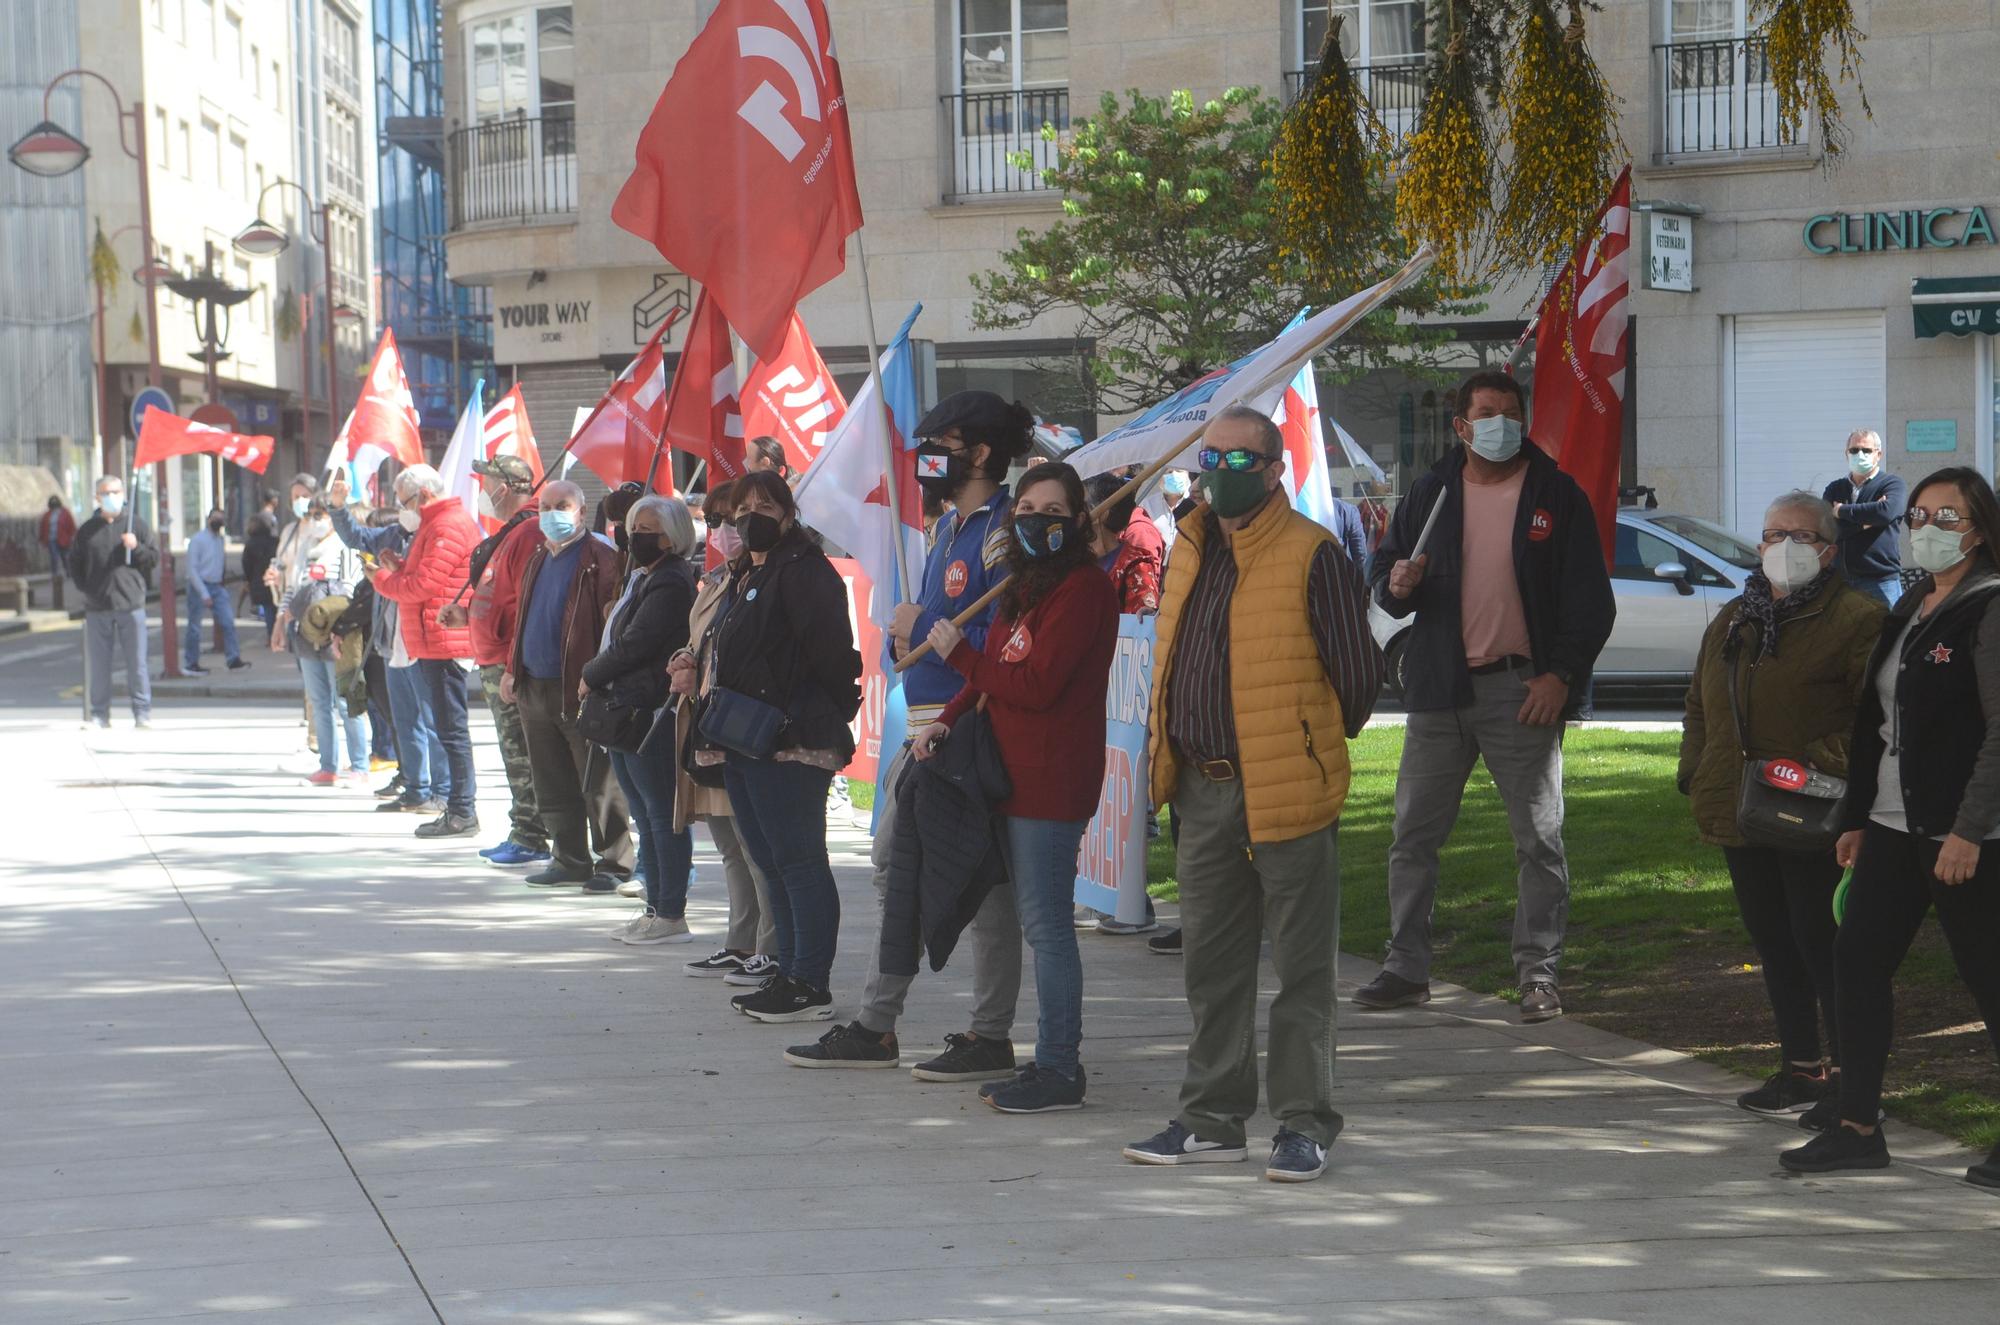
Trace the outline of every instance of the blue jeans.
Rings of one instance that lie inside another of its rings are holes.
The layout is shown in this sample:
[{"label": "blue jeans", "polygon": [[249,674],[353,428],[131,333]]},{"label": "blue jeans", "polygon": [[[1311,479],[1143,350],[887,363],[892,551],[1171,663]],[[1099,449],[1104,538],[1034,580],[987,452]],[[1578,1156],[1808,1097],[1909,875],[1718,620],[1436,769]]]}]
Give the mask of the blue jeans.
[{"label": "blue jeans", "polygon": [[450,781],[445,753],[431,722],[429,693],[417,665],[385,668],[392,715],[396,730],[396,746],[406,793],[424,800],[448,800]]},{"label": "blue jeans", "polygon": [[436,740],[443,752],[449,779],[448,812],[456,817],[476,819],[476,784],[467,708],[467,682],[464,670],[452,659],[423,659],[416,664],[431,700],[430,716]]},{"label": "blue jeans", "polygon": [[1874,596],[1892,610],[1904,592],[1899,574],[1876,579],[1856,578],[1850,579],[1850,586],[1862,592]]},{"label": "blue jeans", "polygon": [[638,872],[644,883],[648,911],[670,919],[684,919],[692,857],[691,833],[673,828],[676,773],[672,743],[663,742],[649,756],[609,751],[610,763],[639,829]]},{"label": "blue jeans", "polygon": [[1033,953],[1038,1005],[1036,1064],[1074,1079],[1078,1069],[1082,1008],[1082,970],[1074,923],[1077,854],[1088,822],[1008,817],[1006,821],[1007,845],[1015,906],[1025,937]]},{"label": "blue jeans", "polygon": [[350,714],[336,684],[336,664],[332,661],[306,655],[296,655],[311,706],[321,770],[332,773],[338,766],[338,748],[335,735],[336,723],[344,731],[349,768],[364,774],[369,766],[364,716]]},{"label": "blue jeans", "polygon": [[767,881],[780,971],[817,990],[828,989],[839,929],[840,902],[826,847],[826,802],[832,774],[824,770],[797,762],[749,759],[731,753],[725,767],[725,780],[739,837]]},{"label": "blue jeans", "polygon": [[230,664],[240,660],[240,648],[234,617],[234,608],[228,592],[222,584],[205,582],[190,586],[187,598],[187,620],[183,635],[183,650],[185,665],[191,669],[199,665],[201,630],[204,604],[212,608],[222,630],[225,658]]}]

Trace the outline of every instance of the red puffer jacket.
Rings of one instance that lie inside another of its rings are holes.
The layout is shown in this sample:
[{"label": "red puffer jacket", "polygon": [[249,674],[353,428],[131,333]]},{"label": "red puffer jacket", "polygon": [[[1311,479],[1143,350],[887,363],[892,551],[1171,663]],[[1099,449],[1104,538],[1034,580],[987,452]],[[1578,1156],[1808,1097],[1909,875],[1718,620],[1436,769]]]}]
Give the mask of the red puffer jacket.
[{"label": "red puffer jacket", "polygon": [[446,628],[438,623],[438,611],[452,601],[467,580],[471,551],[481,540],[480,531],[459,500],[440,495],[422,508],[420,524],[397,569],[378,571],[373,580],[375,591],[401,604],[400,625],[405,645],[412,659],[469,659],[474,655],[467,627]]}]

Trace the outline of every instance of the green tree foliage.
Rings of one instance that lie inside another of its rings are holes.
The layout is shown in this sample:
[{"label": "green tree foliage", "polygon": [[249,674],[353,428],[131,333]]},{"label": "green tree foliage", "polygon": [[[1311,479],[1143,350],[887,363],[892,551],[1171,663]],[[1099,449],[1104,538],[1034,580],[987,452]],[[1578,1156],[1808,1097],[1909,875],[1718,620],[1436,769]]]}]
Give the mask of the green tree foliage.
[{"label": "green tree foliage", "polygon": [[[1200,105],[1184,90],[1162,97],[1105,94],[1095,116],[1075,122],[1066,143],[1045,125],[1043,137],[1060,144],[1044,181],[1063,194],[1063,215],[1045,231],[1020,230],[998,269],[975,275],[975,323],[984,329],[1015,330],[1043,317],[1071,327],[1091,374],[1082,387],[1097,412],[1124,412],[1151,404],[1276,335],[1303,306],[1325,306],[1361,289],[1316,286],[1296,256],[1283,251],[1276,217],[1279,203],[1269,164],[1284,112],[1281,102],[1239,87]],[[1334,349],[1335,374],[1344,376],[1394,357],[1421,364],[1438,337],[1419,332],[1385,308]],[[1350,269],[1372,284],[1408,260],[1384,182],[1372,199],[1366,222],[1350,232]],[[1405,292],[1394,307],[1419,315],[1443,309],[1437,285],[1426,281]],[[1031,168],[1025,152],[1013,164]]]}]

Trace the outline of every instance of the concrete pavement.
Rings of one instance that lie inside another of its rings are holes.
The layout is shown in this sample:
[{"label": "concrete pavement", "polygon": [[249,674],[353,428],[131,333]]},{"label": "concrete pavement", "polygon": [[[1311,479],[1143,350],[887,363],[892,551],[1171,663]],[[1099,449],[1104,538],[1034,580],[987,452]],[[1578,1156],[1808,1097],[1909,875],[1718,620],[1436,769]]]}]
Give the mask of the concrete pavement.
[{"label": "concrete pavement", "polygon": [[[917,1084],[904,1072],[799,1072],[777,1054],[821,1027],[759,1027],[727,1010],[727,985],[683,977],[680,964],[716,945],[723,889],[705,842],[690,916],[707,945],[631,950],[604,937],[630,903],[531,892],[457,843],[416,843],[409,816],[376,814],[364,793],[308,788],[296,719],[266,706],[162,707],[154,732],[82,732],[53,713],[1,713],[10,847],[0,886],[0,1320],[10,1325],[128,1321],[399,1325],[998,1321],[1026,1318],[1225,1322],[1856,1322],[1991,1319],[2000,1272],[2000,1200],[1955,1181],[1969,1158],[1939,1139],[1892,1126],[1897,1165],[1879,1175],[1781,1178],[1774,1155],[1804,1134],[1731,1108],[1736,1077],[1572,1023],[1521,1029],[1501,1005],[1451,990],[1425,1010],[1370,1016],[1342,1006],[1341,1105],[1349,1120],[1324,1181],[1292,1189],[1259,1181],[1260,1165],[1153,1170],[1122,1163],[1117,1150],[1172,1115],[1187,1024],[1177,965],[1132,940],[1085,935],[1088,1109],[1017,1119],[990,1113],[967,1087]],[[846,915],[835,993],[852,1009],[873,915],[859,832],[835,833]],[[970,977],[963,961],[919,980],[903,1032],[905,1063],[965,1023]],[[505,818],[496,754],[481,723],[482,810],[494,841]],[[1023,998],[1021,1045],[1032,1038],[1032,989]],[[1350,960],[1342,992],[1374,969]]]}]

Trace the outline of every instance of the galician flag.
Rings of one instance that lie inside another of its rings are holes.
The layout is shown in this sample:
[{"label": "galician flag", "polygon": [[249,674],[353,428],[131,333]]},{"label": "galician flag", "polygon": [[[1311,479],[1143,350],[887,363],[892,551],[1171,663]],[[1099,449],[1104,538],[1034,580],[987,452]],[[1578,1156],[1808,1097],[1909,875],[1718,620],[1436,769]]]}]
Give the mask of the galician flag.
[{"label": "galician flag", "polygon": [[483,378],[475,381],[474,387],[457,423],[439,468],[446,494],[460,500],[469,516],[478,521],[480,517],[477,500],[478,480],[471,467],[474,460],[484,458]]},{"label": "galician flag", "polygon": [[[873,586],[869,616],[886,630],[899,600],[896,542],[901,539],[907,565],[921,567],[924,553],[921,495],[916,482],[913,431],[919,417],[909,333],[922,305],[915,306],[881,356],[879,374],[890,417],[887,433],[874,376],[865,383],[794,490],[801,520],[857,559]],[[887,463],[895,457],[898,513],[890,512]]]},{"label": "galician flag", "polygon": [[[1329,529],[1339,532],[1313,366],[1309,359],[1269,405],[1255,402],[1270,414],[1283,436],[1287,463],[1282,476],[1283,486],[1296,509]],[[1306,316],[1303,312],[1294,326]]]}]

